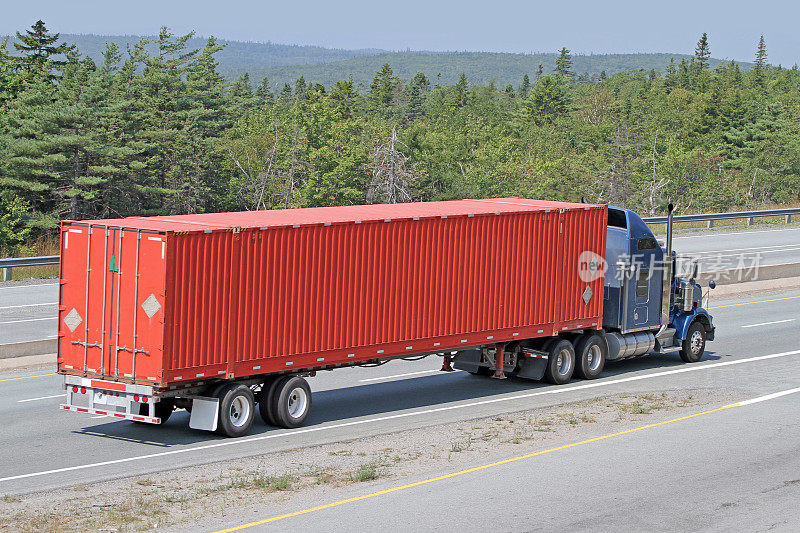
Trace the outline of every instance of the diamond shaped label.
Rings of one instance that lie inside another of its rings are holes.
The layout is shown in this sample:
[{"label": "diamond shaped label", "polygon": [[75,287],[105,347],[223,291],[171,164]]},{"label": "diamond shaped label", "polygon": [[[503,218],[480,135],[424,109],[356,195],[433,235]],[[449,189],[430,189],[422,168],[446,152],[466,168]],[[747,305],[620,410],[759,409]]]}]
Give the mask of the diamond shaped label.
[{"label": "diamond shaped label", "polygon": [[147,299],[143,302],[141,306],[145,313],[147,314],[148,318],[152,318],[161,308],[161,306],[154,294],[151,293]]},{"label": "diamond shaped label", "polygon": [[585,290],[582,295],[582,298],[585,304],[589,305],[588,304],[593,295],[593,292],[589,286],[587,285]]},{"label": "diamond shaped label", "polygon": [[82,323],[82,318],[74,307],[63,319],[64,324],[68,327],[71,332],[74,332],[77,327]]}]

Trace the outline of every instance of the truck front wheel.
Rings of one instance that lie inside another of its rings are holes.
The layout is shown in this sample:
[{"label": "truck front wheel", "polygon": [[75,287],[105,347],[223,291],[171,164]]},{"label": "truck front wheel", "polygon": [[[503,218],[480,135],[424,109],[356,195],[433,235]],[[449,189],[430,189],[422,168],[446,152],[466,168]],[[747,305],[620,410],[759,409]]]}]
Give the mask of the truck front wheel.
[{"label": "truck front wheel", "polygon": [[225,387],[218,393],[219,403],[219,416],[217,432],[230,437],[238,437],[248,434],[253,421],[255,407],[254,396],[250,388],[241,384],[232,384]]},{"label": "truck front wheel", "polygon": [[683,361],[689,363],[699,362],[703,355],[706,341],[706,333],[704,325],[698,321],[694,321],[688,329],[686,336],[682,342],[682,346],[680,352],[680,356]]}]

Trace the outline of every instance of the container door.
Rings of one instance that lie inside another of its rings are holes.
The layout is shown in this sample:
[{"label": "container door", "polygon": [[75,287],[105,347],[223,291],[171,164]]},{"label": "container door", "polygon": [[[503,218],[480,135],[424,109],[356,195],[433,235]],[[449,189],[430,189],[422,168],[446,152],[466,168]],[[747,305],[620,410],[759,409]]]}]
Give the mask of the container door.
[{"label": "container door", "polygon": [[[156,380],[162,355],[164,291],[165,237],[130,229],[84,226],[65,229],[63,234],[62,259],[61,343],[60,354],[67,368],[105,377]],[[138,376],[140,370],[147,375]]]}]

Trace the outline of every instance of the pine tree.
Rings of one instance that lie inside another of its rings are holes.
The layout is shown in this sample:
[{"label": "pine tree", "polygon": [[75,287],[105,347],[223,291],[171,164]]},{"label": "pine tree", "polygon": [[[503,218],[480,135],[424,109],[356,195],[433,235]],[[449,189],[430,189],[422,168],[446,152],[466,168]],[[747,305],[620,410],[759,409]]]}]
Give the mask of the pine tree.
[{"label": "pine tree", "polygon": [[389,63],[385,63],[375,76],[370,87],[370,97],[375,108],[386,111],[392,106],[395,98],[395,90],[398,80],[394,77],[392,68]]},{"label": "pine tree", "polygon": [[257,105],[262,106],[269,103],[272,103],[274,99],[274,96],[272,92],[268,78],[265,76],[262,80],[257,89],[255,95]]},{"label": "pine tree", "polygon": [[296,80],[294,90],[294,95],[297,100],[301,100],[305,99],[308,87],[303,75],[302,75]]},{"label": "pine tree", "polygon": [[419,84],[412,83],[408,91],[408,109],[406,115],[409,122],[419,119],[424,115],[423,104],[423,99]]},{"label": "pine tree", "polygon": [[42,20],[38,20],[25,34],[16,31],[16,35],[19,42],[14,43],[15,49],[24,55],[19,61],[22,68],[28,71],[45,68],[49,60],[54,67],[61,69],[67,63],[63,60],[50,58],[53,56],[64,55],[75,52],[75,46],[64,43],[57,44],[60,37],[59,33],[51,35]]},{"label": "pine tree", "polygon": [[462,72],[457,83],[455,87],[456,107],[460,108],[466,106],[468,101],[469,84],[466,77],[465,73]]},{"label": "pine tree", "polygon": [[529,92],[531,86],[530,81],[528,74],[523,75],[523,79],[522,83],[520,87],[520,94],[522,98],[526,98]]},{"label": "pine tree", "polygon": [[540,63],[537,68],[536,76],[535,77],[535,81],[538,82],[541,78],[543,74],[543,64]]},{"label": "pine tree", "polygon": [[563,76],[545,76],[537,82],[532,91],[529,101],[530,114],[538,122],[551,122],[555,117],[566,113],[568,101],[566,93],[563,86]]},{"label": "pine tree", "polygon": [[755,58],[755,65],[753,71],[754,76],[758,84],[760,84],[762,80],[764,72],[767,66],[767,50],[763,33],[760,37]]},{"label": "pine tree", "polygon": [[430,82],[423,72],[418,72],[412,79],[410,83],[410,87],[416,85],[421,93],[427,93],[430,89]]},{"label": "pine tree", "polygon": [[698,40],[695,51],[695,57],[700,71],[707,70],[710,56],[710,46],[708,42],[707,34],[705,31],[699,40]]},{"label": "pine tree", "polygon": [[575,74],[572,70],[573,62],[571,52],[565,47],[563,47],[559,52],[559,56],[556,61],[556,68],[553,70],[565,78],[570,79],[574,78]]}]

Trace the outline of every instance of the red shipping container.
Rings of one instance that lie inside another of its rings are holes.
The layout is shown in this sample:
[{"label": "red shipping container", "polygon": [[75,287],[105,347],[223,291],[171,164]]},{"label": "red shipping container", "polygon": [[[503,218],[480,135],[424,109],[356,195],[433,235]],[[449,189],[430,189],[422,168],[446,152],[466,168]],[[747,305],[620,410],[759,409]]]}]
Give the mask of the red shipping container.
[{"label": "red shipping container", "polygon": [[504,198],[496,199],[320,208],[63,222],[61,230],[61,276],[58,372],[162,387],[212,378],[239,378],[269,373],[317,369],[550,335],[571,329],[598,328],[602,317],[603,277],[585,281],[579,274],[579,257],[586,251],[605,257],[606,206]]}]

